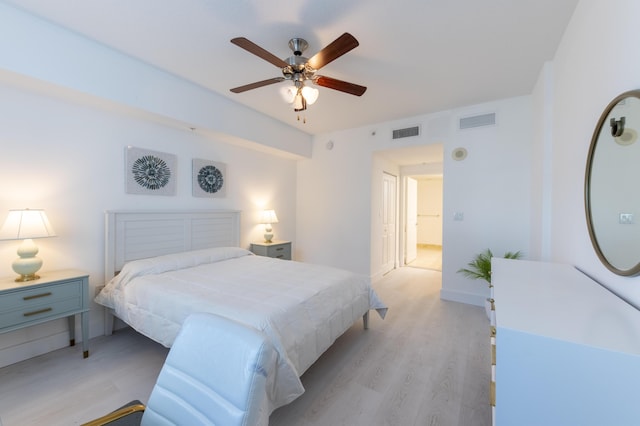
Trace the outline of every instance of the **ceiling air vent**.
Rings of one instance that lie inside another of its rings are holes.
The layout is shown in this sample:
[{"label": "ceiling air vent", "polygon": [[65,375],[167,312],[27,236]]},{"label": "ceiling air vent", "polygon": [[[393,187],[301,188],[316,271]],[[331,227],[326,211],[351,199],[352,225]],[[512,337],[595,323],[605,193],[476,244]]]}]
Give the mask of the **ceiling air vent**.
[{"label": "ceiling air vent", "polygon": [[459,129],[468,129],[478,127],[496,125],[496,113],[489,113],[485,114],[467,117],[460,118],[459,123]]},{"label": "ceiling air vent", "polygon": [[416,136],[419,136],[420,132],[420,127],[418,126],[413,126],[415,127],[410,127],[406,128],[393,130],[392,139],[397,139]]}]

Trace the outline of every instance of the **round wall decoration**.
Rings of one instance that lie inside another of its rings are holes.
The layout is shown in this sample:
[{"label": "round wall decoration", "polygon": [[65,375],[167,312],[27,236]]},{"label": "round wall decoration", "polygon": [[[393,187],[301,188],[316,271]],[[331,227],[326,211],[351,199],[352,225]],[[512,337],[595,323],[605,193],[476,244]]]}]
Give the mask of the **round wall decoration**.
[{"label": "round wall decoration", "polygon": [[176,195],[176,167],[177,157],[173,154],[155,151],[128,146],[126,147],[125,188],[127,193],[132,194],[159,195]]},{"label": "round wall decoration", "polygon": [[192,184],[192,194],[196,197],[225,197],[227,184],[226,173],[226,164],[203,159],[192,159],[192,173],[193,177]]},{"label": "round wall decoration", "polygon": [[203,167],[198,171],[197,180],[198,184],[202,190],[209,193],[213,193],[217,192],[222,188],[224,181],[223,177],[222,172],[212,165],[208,165]]},{"label": "round wall decoration", "polygon": [[465,159],[467,156],[467,150],[464,148],[460,147],[455,149],[452,152],[452,158],[457,161],[461,161]]},{"label": "round wall decoration", "polygon": [[168,184],[171,177],[171,170],[165,161],[158,157],[151,155],[146,155],[135,160],[132,169],[134,180],[142,187],[152,190],[157,190],[164,187]]}]

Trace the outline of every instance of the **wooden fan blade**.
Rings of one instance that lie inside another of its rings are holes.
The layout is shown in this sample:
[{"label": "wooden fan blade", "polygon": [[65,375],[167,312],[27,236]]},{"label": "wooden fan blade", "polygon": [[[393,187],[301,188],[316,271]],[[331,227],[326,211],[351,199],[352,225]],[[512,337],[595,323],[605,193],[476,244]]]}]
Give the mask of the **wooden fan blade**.
[{"label": "wooden fan blade", "polygon": [[283,77],[274,78],[261,81],[230,89],[231,92],[236,93],[240,93],[257,88],[277,83],[284,81],[286,79]]},{"label": "wooden fan blade", "polygon": [[317,76],[314,80],[315,84],[320,86],[329,88],[347,93],[354,95],[359,96],[363,95],[367,89],[367,87],[335,79],[330,77],[322,76]]},{"label": "wooden fan blade", "polygon": [[247,39],[243,37],[239,37],[237,38],[231,39],[231,44],[232,43],[263,59],[280,68],[284,68],[290,65],[283,60],[274,55]]},{"label": "wooden fan blade", "polygon": [[317,70],[343,55],[359,45],[358,41],[350,33],[344,33],[330,44],[316,54],[308,60],[308,64],[313,68]]}]

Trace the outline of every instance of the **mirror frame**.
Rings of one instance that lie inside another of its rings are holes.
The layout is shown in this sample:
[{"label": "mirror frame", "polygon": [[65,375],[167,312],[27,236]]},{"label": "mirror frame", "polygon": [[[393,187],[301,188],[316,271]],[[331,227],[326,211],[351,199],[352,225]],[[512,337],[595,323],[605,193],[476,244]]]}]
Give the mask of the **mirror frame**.
[{"label": "mirror frame", "polygon": [[621,100],[632,97],[640,100],[640,90],[632,90],[620,94],[609,103],[599,118],[592,137],[588,153],[585,177],[585,191],[584,195],[587,224],[590,239],[598,257],[605,267],[615,274],[623,276],[635,276],[640,274],[640,257],[637,264],[629,269],[624,270],[617,268],[611,264],[602,251],[599,244],[594,231],[591,212],[591,173],[593,165],[594,155],[599,136],[604,126],[608,126],[607,119],[612,110]]}]

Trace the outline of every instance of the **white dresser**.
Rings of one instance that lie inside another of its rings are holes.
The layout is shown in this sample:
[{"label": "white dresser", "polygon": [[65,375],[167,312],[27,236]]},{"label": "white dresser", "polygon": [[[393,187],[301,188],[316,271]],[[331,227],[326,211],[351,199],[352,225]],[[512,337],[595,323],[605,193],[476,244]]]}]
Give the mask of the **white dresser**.
[{"label": "white dresser", "polygon": [[[597,426],[610,425],[615,426],[640,425],[640,311],[630,305],[570,265],[493,258],[492,271],[493,296],[495,300],[496,349],[495,362],[495,398],[494,423],[498,426]],[[636,280],[629,280],[629,285],[640,285]]]}]

